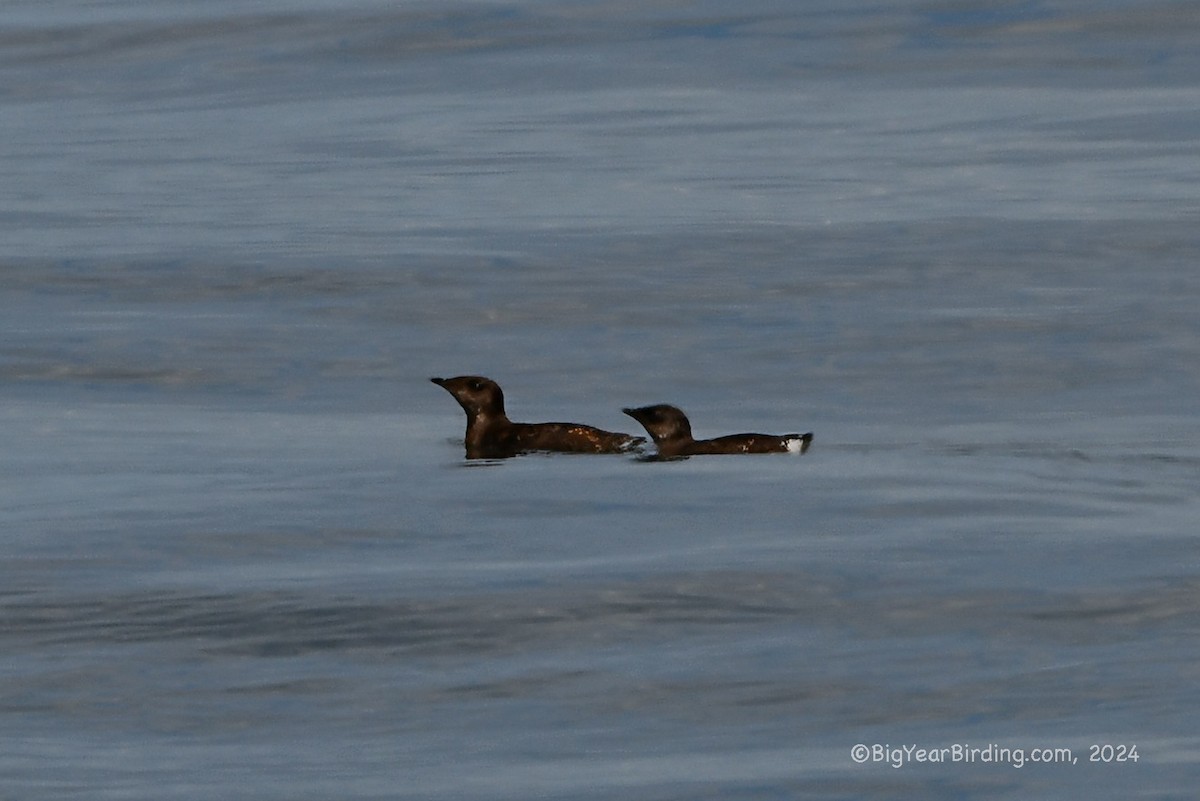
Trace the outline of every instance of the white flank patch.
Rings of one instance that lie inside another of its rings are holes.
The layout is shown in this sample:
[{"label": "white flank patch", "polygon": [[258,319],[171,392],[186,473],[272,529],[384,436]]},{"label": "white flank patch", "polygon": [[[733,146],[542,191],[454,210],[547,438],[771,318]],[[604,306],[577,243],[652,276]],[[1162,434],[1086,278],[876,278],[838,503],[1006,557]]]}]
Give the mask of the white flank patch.
[{"label": "white flank patch", "polygon": [[796,454],[802,454],[803,440],[798,438],[790,438],[786,440],[786,447],[789,453]]}]

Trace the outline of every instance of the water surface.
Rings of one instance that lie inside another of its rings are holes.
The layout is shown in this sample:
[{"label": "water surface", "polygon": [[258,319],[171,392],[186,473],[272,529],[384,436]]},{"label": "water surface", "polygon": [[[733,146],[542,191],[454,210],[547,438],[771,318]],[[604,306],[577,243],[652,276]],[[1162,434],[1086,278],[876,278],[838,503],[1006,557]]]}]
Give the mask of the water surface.
[{"label": "water surface", "polygon": [[[892,4],[796,3],[398,3],[102,3],[9,2],[0,31],[1,192],[0,197],[0,549],[0,796],[55,798],[765,799],[1190,797],[1197,772],[1197,381],[1199,15],[1181,3]],[[427,377],[482,372],[503,384],[514,420],[570,419],[633,431],[620,407],[670,401],[686,409],[699,437],[745,430],[817,432],[808,456],[647,463],[628,457],[533,456],[485,464],[462,460],[463,414]],[[1070,748],[1077,764],[853,762],[855,746]],[[1137,745],[1138,762],[1090,762],[1091,745]]]}]

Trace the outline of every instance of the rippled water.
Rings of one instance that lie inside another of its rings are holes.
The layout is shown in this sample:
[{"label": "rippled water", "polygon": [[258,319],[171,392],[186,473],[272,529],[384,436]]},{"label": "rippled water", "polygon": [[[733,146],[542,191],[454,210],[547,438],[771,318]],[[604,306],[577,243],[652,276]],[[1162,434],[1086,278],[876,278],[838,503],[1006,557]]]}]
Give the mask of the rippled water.
[{"label": "rippled water", "polygon": [[[0,20],[0,422],[6,434],[0,465],[0,796],[22,798],[778,799],[1191,798],[1197,774],[1198,408],[1200,14],[1181,3],[741,3],[281,3],[84,2],[8,2]],[[806,457],[704,458],[652,464],[625,457],[534,456],[476,464],[462,460],[463,413],[428,377],[470,372],[499,380],[515,420],[569,419],[633,432],[620,407],[670,401],[686,409],[699,437],[748,430],[817,432]],[[1076,764],[852,761],[856,746],[1071,748]],[[1137,745],[1138,761],[1103,761],[1103,745]]]}]

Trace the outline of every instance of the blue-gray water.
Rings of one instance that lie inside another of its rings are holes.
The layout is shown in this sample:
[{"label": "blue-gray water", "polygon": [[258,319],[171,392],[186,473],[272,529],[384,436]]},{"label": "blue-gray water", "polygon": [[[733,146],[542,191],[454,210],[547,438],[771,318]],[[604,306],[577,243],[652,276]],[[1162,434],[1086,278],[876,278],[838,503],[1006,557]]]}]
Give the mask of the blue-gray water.
[{"label": "blue-gray water", "polygon": [[[1188,2],[566,2],[236,2],[24,0],[0,8],[0,792],[6,799],[874,799],[1191,799],[1200,770],[1200,542],[1200,11]],[[499,380],[515,420],[567,419],[636,432],[620,407],[668,401],[684,407],[701,437],[747,430],[817,432],[809,455],[648,463],[625,457],[534,456],[479,466],[462,460],[463,413],[428,377],[473,372]],[[858,745],[1072,750],[1077,764],[853,762]],[[1137,747],[1138,761],[1089,761],[1102,745]]]}]

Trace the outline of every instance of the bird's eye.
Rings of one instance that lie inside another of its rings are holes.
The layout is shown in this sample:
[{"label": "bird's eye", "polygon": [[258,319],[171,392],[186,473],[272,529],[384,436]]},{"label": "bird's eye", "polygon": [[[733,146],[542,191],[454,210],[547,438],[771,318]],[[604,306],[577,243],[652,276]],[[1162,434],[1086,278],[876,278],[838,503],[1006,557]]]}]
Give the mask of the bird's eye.
[{"label": "bird's eye", "polygon": [[473,380],[468,384],[469,388],[473,391],[480,391],[483,387],[482,381],[477,380]]}]

